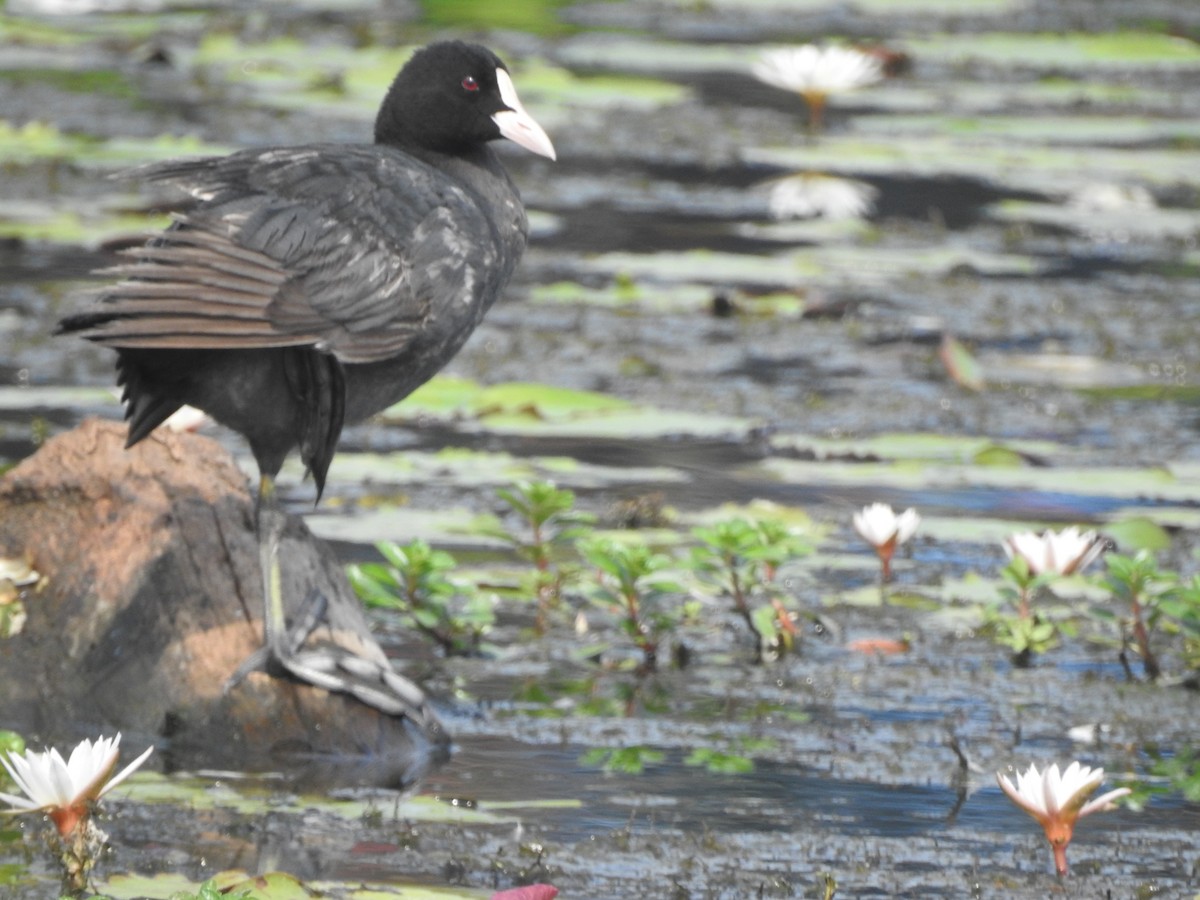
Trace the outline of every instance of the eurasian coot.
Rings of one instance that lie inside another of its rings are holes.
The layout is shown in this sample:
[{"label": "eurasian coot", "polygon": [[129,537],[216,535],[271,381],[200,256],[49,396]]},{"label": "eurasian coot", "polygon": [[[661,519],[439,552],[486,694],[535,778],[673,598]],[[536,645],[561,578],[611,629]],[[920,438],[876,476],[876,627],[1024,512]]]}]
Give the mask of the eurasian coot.
[{"label": "eurasian coot", "polygon": [[230,156],[154,163],[130,173],[141,180],[178,186],[194,199],[169,228],[113,270],[122,280],[102,292],[91,309],[60,321],[58,329],[115,349],[129,424],[128,446],[137,443],[183,404],[191,404],[247,438],[260,470],[257,527],[263,573],[265,654],[297,678],[328,688],[351,691],[383,707],[393,692],[397,712],[409,712],[422,699],[382,672],[379,685],[363,687],[361,668],[298,650],[304,635],[287,634],[276,551],[283,522],[273,484],[285,457],[297,447],[320,493],[344,423],[362,420],[397,402],[431,377],[458,351],[507,283],[526,243],[527,221],[518,193],[488,142],[503,137],[552,160],[556,154],[544,130],[524,111],[504,64],[484,46],[442,41],[420,49],[400,71],[378,111],[373,145],[314,144],[241,151]]}]

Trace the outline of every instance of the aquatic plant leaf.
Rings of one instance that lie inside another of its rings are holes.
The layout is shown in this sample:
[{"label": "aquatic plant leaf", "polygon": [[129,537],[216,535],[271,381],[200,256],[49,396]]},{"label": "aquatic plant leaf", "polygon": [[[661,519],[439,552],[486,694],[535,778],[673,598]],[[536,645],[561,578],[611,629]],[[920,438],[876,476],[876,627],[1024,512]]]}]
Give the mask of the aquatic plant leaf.
[{"label": "aquatic plant leaf", "polygon": [[971,60],[1006,66],[1020,65],[1049,68],[1055,71],[1107,67],[1167,69],[1177,67],[1200,68],[1200,49],[1195,42],[1171,35],[1151,32],[1121,31],[1122,32],[1042,34],[993,32],[973,35],[943,34],[904,40],[903,45],[907,51],[925,60],[960,61]]},{"label": "aquatic plant leaf", "polygon": [[139,900],[144,897],[153,900],[171,900],[175,895],[194,896],[201,886],[179,873],[157,873],[153,875],[123,873],[112,875],[97,885],[104,896],[113,900]]},{"label": "aquatic plant leaf", "polygon": [[975,357],[960,340],[947,333],[943,335],[939,350],[939,357],[950,378],[957,384],[970,390],[978,391],[984,388],[984,378],[982,369]]},{"label": "aquatic plant leaf", "polygon": [[977,465],[994,466],[1021,466],[1027,463],[1026,457],[1014,449],[994,444],[989,444],[975,453],[970,460]]},{"label": "aquatic plant leaf", "polygon": [[1137,516],[1110,522],[1104,525],[1102,531],[1104,536],[1113,540],[1121,553],[1134,553],[1140,550],[1148,550],[1154,552],[1165,550],[1171,546],[1171,537],[1163,527],[1145,516]]},{"label": "aquatic plant leaf", "polygon": [[273,872],[261,875],[246,877],[241,880],[229,879],[227,883],[222,885],[222,893],[234,897],[240,896],[250,900],[306,900],[310,898],[320,896],[318,892],[305,886],[299,879],[287,873]]},{"label": "aquatic plant leaf", "polygon": [[755,768],[753,760],[749,757],[705,747],[699,747],[692,750],[683,760],[686,766],[702,767],[707,771],[714,774],[742,774],[753,772]]}]

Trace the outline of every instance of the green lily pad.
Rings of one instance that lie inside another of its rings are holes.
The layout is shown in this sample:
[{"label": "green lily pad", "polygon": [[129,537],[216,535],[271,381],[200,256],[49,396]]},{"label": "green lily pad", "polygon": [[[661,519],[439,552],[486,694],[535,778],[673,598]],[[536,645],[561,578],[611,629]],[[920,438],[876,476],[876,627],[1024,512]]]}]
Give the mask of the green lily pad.
[{"label": "green lily pad", "polygon": [[11,68],[0,70],[0,79],[19,87],[31,84],[50,86],[63,91],[92,94],[100,94],[127,99],[133,99],[139,96],[136,85],[124,72],[96,69],[79,71],[71,69],[45,68]]},{"label": "green lily pad", "polygon": [[1181,506],[1161,506],[1152,508],[1140,507],[1124,507],[1113,510],[1107,515],[1111,521],[1120,521],[1127,518],[1145,519],[1166,528],[1174,528],[1200,531],[1200,509]]},{"label": "green lily pad", "polygon": [[558,17],[558,10],[569,4],[570,0],[523,0],[519,3],[480,3],[476,0],[421,0],[424,23],[437,27],[464,28],[474,30],[510,29],[530,34],[553,35],[569,30],[569,26]]},{"label": "green lily pad", "polygon": [[451,416],[480,416],[507,413],[523,413],[544,418],[562,418],[593,413],[624,411],[631,408],[631,404],[619,398],[592,392],[574,390],[551,385],[521,382],[514,382],[485,386],[469,380],[438,376],[424,385],[399,404],[384,413],[385,417],[405,419],[415,415],[442,417]]},{"label": "green lily pad", "polygon": [[110,168],[176,157],[222,154],[228,152],[227,148],[206,143],[194,137],[164,134],[151,138],[122,137],[105,140],[82,134],[63,132],[53,125],[35,121],[16,126],[0,118],[0,160],[21,165],[46,160],[68,160],[83,166]]},{"label": "green lily pad", "polygon": [[529,296],[530,302],[545,304],[564,304],[610,308],[635,307],[646,312],[665,313],[695,312],[712,306],[713,288],[702,285],[634,285],[632,289],[615,283],[601,288],[586,287],[576,282],[562,281],[532,286]]},{"label": "green lily pad", "polygon": [[0,386],[0,410],[14,410],[18,411],[39,409],[111,407],[118,410],[120,403],[117,393],[113,389],[89,387],[50,387],[38,386],[22,387]]},{"label": "green lily pad", "polygon": [[504,549],[508,546],[498,539],[476,533],[470,528],[478,513],[467,508],[445,508],[433,509],[391,505],[368,509],[357,508],[351,516],[318,511],[305,516],[305,522],[315,535],[325,540],[351,542],[368,545],[380,540],[387,540],[402,544],[418,539],[441,544],[451,543],[458,547],[472,547],[478,549]]},{"label": "green lily pad", "polygon": [[1003,450],[1007,459],[1039,457],[1050,458],[1067,453],[1067,448],[1049,441],[1029,440],[1012,440],[1000,445],[987,438],[964,435],[944,435],[928,433],[891,432],[866,437],[832,439],[809,435],[777,435],[770,441],[776,449],[810,451],[822,460],[840,457],[919,461],[977,462]]},{"label": "green lily pad", "polygon": [[919,135],[896,134],[878,138],[854,135],[827,135],[813,145],[786,147],[745,147],[741,154],[746,161],[794,170],[812,169],[856,176],[870,174],[933,178],[960,175],[1018,190],[1028,190],[1055,196],[1094,182],[1135,183],[1168,187],[1200,183],[1200,170],[1195,165],[1195,153],[1185,149],[1141,149],[1135,154],[1123,148],[1052,146],[978,137],[967,142],[962,136],[927,133]]},{"label": "green lily pad", "polygon": [[566,69],[541,62],[534,62],[520,67],[518,76],[522,99],[529,108],[538,110],[539,121],[547,104],[555,104],[568,107],[653,109],[683,101],[691,94],[687,87],[673,82],[624,74],[614,74],[583,77],[575,74]]},{"label": "green lily pad", "polygon": [[106,215],[102,209],[95,208],[83,216],[73,208],[58,208],[38,203],[5,201],[0,200],[0,237],[21,239],[25,241],[69,244],[95,247],[119,236],[147,234],[159,231],[171,223],[169,216],[120,213]]},{"label": "green lily pad", "polygon": [[442,383],[436,378],[403,401],[383,413],[384,420],[403,421],[416,417],[434,417],[447,418],[465,428],[473,416],[475,429],[507,434],[571,437],[593,436],[620,439],[641,439],[682,435],[712,437],[743,434],[755,427],[752,421],[734,417],[659,410],[655,408],[636,406],[620,398],[602,394],[533,383],[512,382],[483,387],[460,379]]},{"label": "green lily pad", "polygon": [[244,873],[221,873],[227,877],[215,879],[219,884],[220,891],[234,897],[242,896],[249,900],[306,900],[320,895],[317,891],[306,886],[297,878],[287,873],[273,872],[255,876],[248,876]]},{"label": "green lily pad", "polygon": [[88,39],[86,35],[73,28],[61,27],[42,20],[18,16],[0,14],[0,43],[16,45],[34,45],[63,47],[83,43]]},{"label": "green lily pad", "polygon": [[[854,9],[873,16],[960,15],[977,16],[1018,11],[1024,8],[1024,0],[854,0]],[[825,12],[830,6],[830,0],[706,0],[706,5],[716,9],[733,10],[743,9],[778,10],[782,13],[795,13],[799,10]],[[693,5],[692,0],[673,0],[676,6],[689,7]]]},{"label": "green lily pad", "polygon": [[1128,144],[1139,145],[1151,142],[1200,140],[1200,122],[1132,116],[1063,115],[1058,111],[1047,116],[1008,116],[991,114],[984,116],[936,115],[907,114],[903,116],[862,116],[856,122],[856,132],[866,135],[875,134],[935,133],[974,140],[983,138],[995,140],[1032,142],[1042,144]]},{"label": "green lily pad", "polygon": [[990,275],[1030,276],[1046,270],[1048,264],[1028,256],[988,252],[948,243],[934,247],[908,248],[837,246],[802,248],[784,254],[756,255],[700,250],[646,254],[615,252],[595,255],[580,262],[584,271],[671,283],[695,283],[790,288],[798,284],[876,286],[890,284],[910,276],[923,278],[945,276],[965,270]]},{"label": "green lily pad", "polygon": [[176,894],[194,894],[201,886],[178,873],[160,873],[149,875],[127,873],[125,874],[114,874],[97,885],[104,897],[114,900],[139,900],[144,897],[150,900],[169,900]]},{"label": "green lily pad", "polygon": [[1169,468],[1067,467],[1015,468],[980,466],[932,465],[913,462],[857,464],[776,459],[769,459],[747,468],[743,473],[752,477],[774,479],[784,482],[829,485],[885,486],[910,490],[961,488],[966,485],[1007,490],[1024,490],[1056,493],[1073,492],[1083,496],[1100,496],[1118,498],[1149,498],[1177,502],[1200,502],[1200,481],[1177,477]]},{"label": "green lily pad", "polygon": [[390,812],[395,810],[398,818],[421,822],[494,824],[509,821],[509,817],[495,814],[476,808],[453,806],[427,796],[404,798],[397,803],[391,798],[384,800],[363,799],[347,800],[279,793],[277,784],[257,779],[216,778],[177,774],[167,776],[150,772],[140,772],[124,783],[116,793],[119,797],[145,804],[167,804],[195,810],[212,809],[230,809],[246,815],[260,815],[270,811],[302,811],[314,809],[346,819],[357,820],[384,807]]},{"label": "green lily pad", "polygon": [[958,33],[906,39],[902,42],[905,49],[917,58],[953,62],[976,61],[1005,66],[1021,65],[1043,67],[1055,70],[1095,67],[1147,68],[1200,67],[1200,48],[1194,41],[1159,33],[1128,31],[1111,33],[1071,33],[1067,34],[991,33],[968,35]]},{"label": "green lily pad", "polygon": [[1171,537],[1164,528],[1145,516],[1136,516],[1106,523],[1103,529],[1104,534],[1115,541],[1121,553],[1130,555],[1140,550],[1159,551],[1167,549],[1171,546]]}]

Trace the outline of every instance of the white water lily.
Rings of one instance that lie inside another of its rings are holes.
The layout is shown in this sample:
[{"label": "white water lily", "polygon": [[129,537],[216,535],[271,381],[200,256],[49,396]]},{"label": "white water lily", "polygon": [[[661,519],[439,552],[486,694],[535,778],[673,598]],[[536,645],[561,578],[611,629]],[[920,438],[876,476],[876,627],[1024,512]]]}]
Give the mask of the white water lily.
[{"label": "white water lily", "polygon": [[770,215],[776,219],[824,217],[830,219],[846,219],[863,218],[872,212],[878,192],[874,187],[862,181],[813,173],[802,173],[779,180],[771,188],[768,204]]},{"label": "white water lily", "polygon": [[1107,546],[1107,541],[1093,531],[1081,532],[1077,527],[1070,527],[1058,532],[1047,530],[1040,536],[1032,532],[1022,532],[1011,535],[1004,540],[1004,548],[1010,559],[1019,557],[1025,561],[1031,574],[1035,576],[1044,574],[1067,575],[1080,571],[1101,555]]},{"label": "white water lily", "polygon": [[913,507],[908,509],[898,516],[888,504],[874,503],[864,508],[853,516],[854,527],[863,538],[877,548],[890,543],[898,545],[906,542],[915,534],[920,522],[920,517]]},{"label": "white water lily", "polygon": [[779,88],[799,93],[810,107],[812,128],[820,128],[822,110],[829,94],[848,92],[878,82],[884,76],[880,58],[852,48],[807,44],[798,47],[782,48],[765,51],[752,65],[752,74],[761,81]]},{"label": "white water lily", "polygon": [[86,818],[92,804],[123,781],[146,761],[154,747],[149,748],[117,775],[112,776],[119,754],[120,734],[113,738],[100,737],[94,742],[85,739],[73,749],[66,761],[54,747],[41,752],[9,753],[0,761],[24,796],[0,793],[0,800],[9,804],[11,813],[44,811],[50,816],[63,837],[70,835],[81,820]]},{"label": "white water lily", "polygon": [[825,94],[851,91],[878,82],[883,76],[882,64],[878,57],[847,47],[806,44],[796,47],[772,49],[764,52],[752,66],[752,72],[758,79],[773,86],[803,94],[810,91],[819,91]]},{"label": "white water lily", "polygon": [[907,508],[899,517],[889,505],[881,503],[873,503],[853,515],[853,523],[856,530],[865,540],[873,546],[882,563],[882,571],[884,582],[890,578],[890,562],[896,548],[910,539],[915,534],[920,522],[920,517],[914,508]]},{"label": "white water lily", "polygon": [[1059,875],[1067,874],[1066,849],[1072,837],[1077,820],[1092,813],[1114,809],[1113,800],[1131,793],[1129,788],[1118,788],[1089,801],[1088,797],[1097,789],[1104,779],[1104,770],[1100,768],[1089,768],[1074,760],[1061,774],[1056,763],[1041,772],[1032,763],[1026,773],[1016,772],[1016,786],[1005,774],[997,773],[997,782],[1009,798],[1042,825],[1053,852],[1056,869]]}]

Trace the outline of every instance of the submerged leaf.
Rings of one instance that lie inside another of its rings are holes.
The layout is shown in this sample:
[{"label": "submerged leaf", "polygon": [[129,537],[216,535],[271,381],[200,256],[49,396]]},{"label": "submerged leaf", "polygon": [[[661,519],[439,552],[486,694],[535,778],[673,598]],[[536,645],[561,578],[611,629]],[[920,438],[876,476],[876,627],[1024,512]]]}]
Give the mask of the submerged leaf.
[{"label": "submerged leaf", "polygon": [[979,391],[984,387],[984,379],[982,369],[974,356],[959,340],[947,333],[943,335],[939,351],[939,357],[949,376],[955,383],[970,390]]}]

